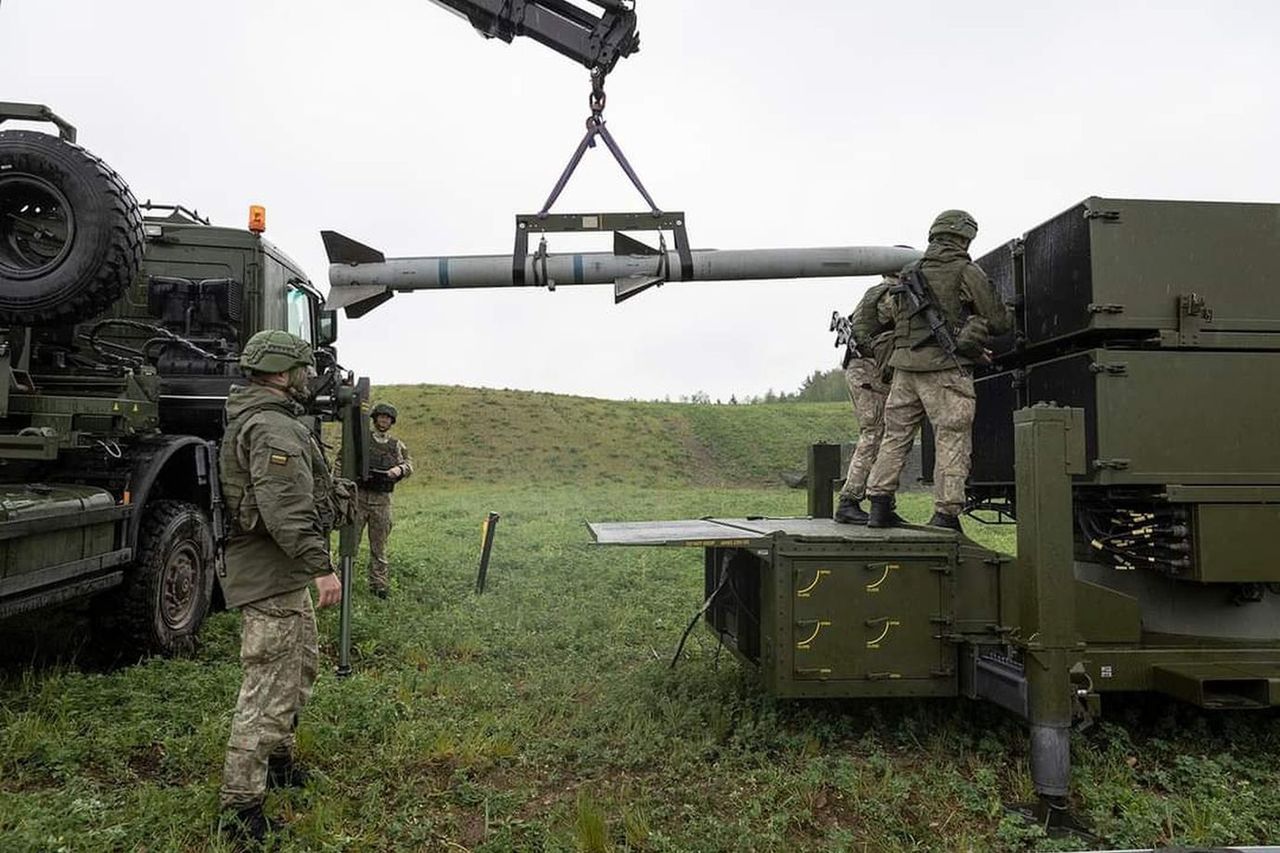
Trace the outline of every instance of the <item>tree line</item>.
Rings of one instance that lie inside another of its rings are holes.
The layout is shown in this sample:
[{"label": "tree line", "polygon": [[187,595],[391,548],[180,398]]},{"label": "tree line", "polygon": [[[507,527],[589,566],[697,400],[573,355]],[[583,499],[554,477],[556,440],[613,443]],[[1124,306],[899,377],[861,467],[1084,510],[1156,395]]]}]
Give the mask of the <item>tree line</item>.
[{"label": "tree line", "polygon": [[[688,395],[682,395],[674,402],[708,405],[740,405],[803,402],[822,402],[847,401],[849,397],[843,370],[836,367],[825,371],[817,369],[803,380],[798,390],[791,392],[768,389],[764,394],[741,398],[731,395],[727,400],[720,398],[711,398],[709,394],[700,390]],[[666,398],[665,402],[672,402],[671,398]]]}]

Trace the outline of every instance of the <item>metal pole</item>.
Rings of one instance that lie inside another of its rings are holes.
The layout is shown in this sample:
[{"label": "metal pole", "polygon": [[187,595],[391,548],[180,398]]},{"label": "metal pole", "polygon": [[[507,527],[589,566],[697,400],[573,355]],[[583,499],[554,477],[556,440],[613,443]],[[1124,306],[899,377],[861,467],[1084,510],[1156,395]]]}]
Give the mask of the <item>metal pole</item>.
[{"label": "metal pole", "polygon": [[[338,410],[342,426],[342,443],[339,451],[342,475],[353,480],[361,480],[367,474],[368,458],[364,439],[367,433],[363,405],[367,392],[368,380],[362,378],[356,386],[340,386],[338,390]],[[355,558],[358,547],[358,526],[353,519],[339,528],[340,577],[342,589],[342,599],[340,607],[339,646],[339,661],[336,671],[338,677],[347,677],[352,671],[350,663],[353,577]]]},{"label": "metal pole", "polygon": [[811,445],[808,452],[808,515],[813,518],[832,518],[834,509],[833,483],[840,475],[841,445],[820,443]]},{"label": "metal pole", "polygon": [[349,535],[345,525],[340,532],[340,566],[342,593],[340,617],[339,662],[335,672],[338,677],[350,676],[352,670],[350,663],[353,574],[354,558],[346,554]]}]

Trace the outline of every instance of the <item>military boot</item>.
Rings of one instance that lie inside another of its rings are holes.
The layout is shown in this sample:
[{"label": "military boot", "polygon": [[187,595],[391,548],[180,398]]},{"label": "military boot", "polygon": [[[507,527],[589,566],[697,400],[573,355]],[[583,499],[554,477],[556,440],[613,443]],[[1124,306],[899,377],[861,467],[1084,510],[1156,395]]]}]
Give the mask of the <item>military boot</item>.
[{"label": "military boot", "polygon": [[220,819],[222,833],[239,849],[251,849],[260,847],[270,835],[280,831],[286,826],[283,822],[266,817],[263,812],[261,802],[238,809],[224,811]]},{"label": "military boot", "polygon": [[305,786],[310,779],[310,774],[304,769],[289,755],[271,755],[268,764],[267,787],[272,788],[300,788]]},{"label": "military boot", "polygon": [[839,523],[862,525],[867,524],[869,516],[861,507],[861,501],[842,495],[834,515],[834,520]]},{"label": "military boot", "polygon": [[893,495],[876,495],[870,497],[870,509],[867,526],[873,528],[886,528],[904,525],[908,523],[895,512],[895,503]]},{"label": "military boot", "polygon": [[935,511],[927,525],[930,526],[948,529],[959,533],[963,532],[958,516],[939,511]]}]

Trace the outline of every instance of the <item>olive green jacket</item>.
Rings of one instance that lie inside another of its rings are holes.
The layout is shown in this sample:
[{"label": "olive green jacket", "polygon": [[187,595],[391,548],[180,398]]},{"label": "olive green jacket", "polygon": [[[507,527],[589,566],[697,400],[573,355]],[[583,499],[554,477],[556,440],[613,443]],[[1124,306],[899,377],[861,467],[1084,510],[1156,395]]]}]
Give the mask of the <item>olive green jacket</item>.
[{"label": "olive green jacket", "polygon": [[306,587],[314,577],[332,572],[328,541],[333,483],[320,446],[313,435],[297,418],[302,408],[274,390],[260,385],[232,386],[227,403],[228,425],[220,452],[219,471],[231,529],[225,548],[225,575],[220,579],[228,608]]},{"label": "olive green jacket", "polygon": [[[920,264],[920,269],[953,333],[958,333],[968,316],[977,316],[986,321],[989,334],[996,337],[1011,329],[1012,318],[1009,311],[999,299],[983,270],[972,262],[962,241],[944,233],[930,243]],[[894,351],[889,361],[891,368],[909,371],[926,372],[955,368],[957,359],[962,366],[973,365],[974,359],[959,354],[955,361],[945,353],[932,334],[927,322],[919,312],[914,312],[906,295],[889,292],[881,300],[877,308],[880,320],[894,324]]]},{"label": "olive green jacket", "polygon": [[855,308],[851,316],[852,331],[858,348],[864,357],[872,358],[879,362],[884,360],[883,350],[892,339],[883,334],[892,328],[892,318],[881,317],[878,308],[880,301],[897,280],[883,280],[868,289]]}]

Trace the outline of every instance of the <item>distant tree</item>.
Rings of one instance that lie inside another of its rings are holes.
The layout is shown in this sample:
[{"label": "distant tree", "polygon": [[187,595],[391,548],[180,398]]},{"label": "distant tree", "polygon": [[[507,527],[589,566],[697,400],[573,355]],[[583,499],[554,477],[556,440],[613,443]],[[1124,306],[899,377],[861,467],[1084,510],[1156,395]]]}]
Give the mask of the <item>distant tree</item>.
[{"label": "distant tree", "polygon": [[[816,370],[805,378],[796,392],[779,392],[769,389],[763,397],[755,396],[743,399],[743,403],[830,402],[841,402],[849,399],[843,370],[836,368],[828,370]],[[729,402],[734,403],[736,399],[731,397]]]},{"label": "distant tree", "polygon": [[737,405],[738,401],[735,394],[730,396],[729,403],[731,405]]},{"label": "distant tree", "polygon": [[704,405],[709,405],[711,401],[709,394],[704,391],[700,390],[693,393],[689,398],[689,403]]},{"label": "distant tree", "polygon": [[826,371],[816,370],[802,382],[800,389],[792,398],[797,401],[810,402],[820,402],[843,401],[848,399],[847,387],[843,371],[837,367]]}]

